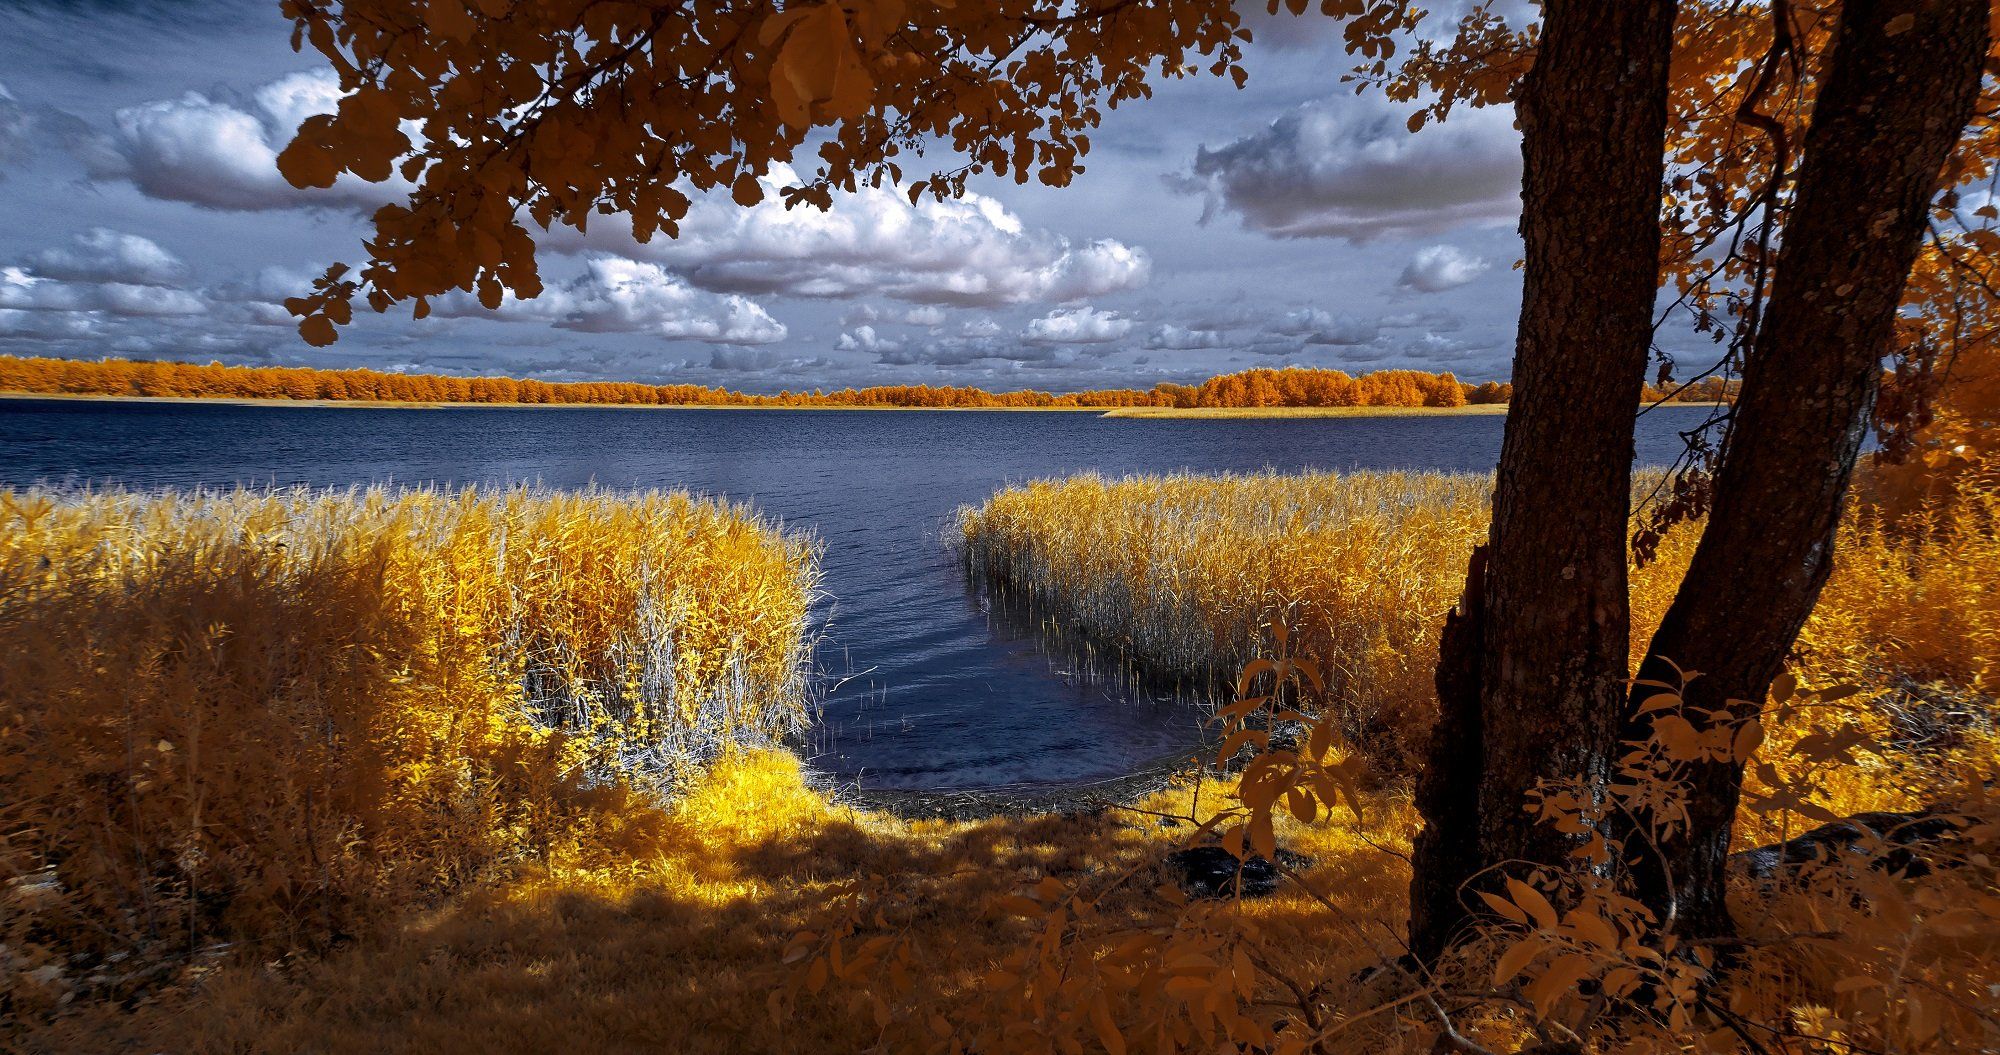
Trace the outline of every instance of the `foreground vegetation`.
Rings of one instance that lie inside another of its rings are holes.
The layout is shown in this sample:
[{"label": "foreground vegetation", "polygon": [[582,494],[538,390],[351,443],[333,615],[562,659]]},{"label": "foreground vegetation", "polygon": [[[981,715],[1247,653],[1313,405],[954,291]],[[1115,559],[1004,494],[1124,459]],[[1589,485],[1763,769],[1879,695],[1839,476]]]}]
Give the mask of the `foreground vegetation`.
[{"label": "foreground vegetation", "polygon": [[501,492],[250,491],[179,494],[0,492],[0,815],[0,870],[8,897],[0,928],[0,1009],[51,1006],[76,995],[124,995],[212,955],[319,949],[400,922],[411,908],[523,864],[601,851],[627,804],[688,777],[729,743],[769,741],[807,722],[805,625],[817,578],[814,545],[738,509],[677,494],[560,493],[523,488]]},{"label": "foreground vegetation", "polygon": [[[1021,1052],[1193,1048],[1280,1031],[1331,1052],[1430,1051],[1442,1032],[1494,1052],[1575,1030],[1593,1049],[1839,1052],[1976,1050],[2000,1040],[1986,994],[2000,979],[2000,908],[1991,865],[2000,812],[1981,789],[1993,759],[2000,558],[1991,496],[1894,519],[1863,509],[1844,528],[1840,565],[1798,649],[1799,686],[1775,702],[1738,838],[1744,846],[1782,840],[1837,814],[1947,802],[1986,823],[1910,865],[1885,840],[1735,891],[1746,932],[1724,1005],[1749,1031],[1695,1039],[1666,1012],[1607,1020],[1593,991],[1645,966],[1631,920],[1610,912],[1538,922],[1535,894],[1499,906],[1435,976],[1415,980],[1397,968],[1416,818],[1405,777],[1429,718],[1428,657],[1464,551],[1483,529],[1487,478],[1443,473],[1051,480],[1006,492],[963,518],[974,567],[1036,600],[1051,622],[1204,685],[1258,654],[1309,657],[1325,682],[1326,741],[1265,754],[1241,777],[1211,771],[1125,808],[968,822],[907,821],[830,801],[784,752],[730,746],[783,732],[800,719],[798,672],[812,547],[736,510],[668,495],[257,493],[166,496],[8,494],[0,577],[0,718],[15,749],[3,760],[7,1043],[28,1050],[420,1052],[576,1050]],[[1161,867],[1166,853],[1224,830],[1258,844],[1252,809],[1277,770],[1346,782],[1309,808],[1283,791],[1267,837],[1301,856],[1270,898],[1188,902]],[[1687,556],[1677,531],[1635,583],[1635,610],[1653,620]]]}]

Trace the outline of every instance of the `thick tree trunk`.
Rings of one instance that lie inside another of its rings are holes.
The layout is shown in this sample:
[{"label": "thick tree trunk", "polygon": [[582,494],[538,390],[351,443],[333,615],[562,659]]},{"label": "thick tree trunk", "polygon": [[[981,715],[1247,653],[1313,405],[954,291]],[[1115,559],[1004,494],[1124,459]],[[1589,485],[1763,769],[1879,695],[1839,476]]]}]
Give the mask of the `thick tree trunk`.
[{"label": "thick tree trunk", "polygon": [[1564,863],[1575,843],[1523,814],[1527,795],[1541,780],[1604,777],[1613,758],[1628,662],[1627,535],[1634,409],[1640,398],[1658,279],[1659,223],[1674,0],[1547,0],[1536,64],[1520,85],[1516,109],[1523,132],[1525,285],[1514,366],[1514,390],[1498,471],[1490,540],[1472,566],[1465,598],[1445,637],[1437,678],[1443,712],[1418,798],[1427,825],[1415,847],[1411,929],[1412,952],[1427,960],[1441,950],[1464,917],[1465,884],[1499,866]]},{"label": "thick tree trunk", "polygon": [[[1766,697],[1828,575],[1835,532],[1904,285],[1917,252],[1945,157],[1972,115],[1988,41],[1987,0],[1848,0],[1812,118],[1766,314],[1746,367],[1732,434],[1718,475],[1712,511],[1686,579],[1649,649],[1640,677],[1675,680],[1663,657],[1698,675],[1684,693],[1691,713]],[[1658,911],[1674,913],[1676,932],[1689,937],[1721,937],[1733,929],[1724,897],[1725,865],[1743,770],[1740,762],[1696,765],[1690,794],[1688,823],[1652,851],[1631,849],[1640,896]],[[1623,738],[1644,739],[1649,721],[1634,714]],[[1633,706],[1654,690],[1638,689]]]}]

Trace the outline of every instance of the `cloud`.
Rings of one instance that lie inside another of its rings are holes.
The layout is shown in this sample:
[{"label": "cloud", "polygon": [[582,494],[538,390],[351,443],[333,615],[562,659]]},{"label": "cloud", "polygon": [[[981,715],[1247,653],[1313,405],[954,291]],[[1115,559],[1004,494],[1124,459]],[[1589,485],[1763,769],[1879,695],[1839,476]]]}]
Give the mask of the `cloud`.
[{"label": "cloud", "polygon": [[1488,262],[1450,245],[1439,244],[1419,250],[1404,269],[1397,281],[1398,287],[1424,293],[1437,293],[1465,285],[1489,269]]},{"label": "cloud", "polygon": [[311,289],[314,275],[304,269],[272,265],[260,269],[246,280],[231,281],[209,287],[205,292],[212,301],[231,310],[238,319],[252,324],[293,327],[298,321],[283,305],[284,300],[302,295]]},{"label": "cloud", "polygon": [[36,277],[18,267],[0,268],[0,308],[41,311],[100,312],[122,316],[168,316],[201,314],[206,308],[201,298],[186,291],[163,287],[120,283],[69,283]]},{"label": "cloud", "polygon": [[893,353],[901,350],[901,342],[880,336],[873,326],[864,324],[840,335],[835,344],[836,350],[849,351],[859,351],[877,354]]},{"label": "cloud", "polygon": [[803,358],[788,356],[771,349],[742,347],[719,347],[712,349],[707,367],[711,371],[733,373],[767,373],[780,370],[795,371],[811,371],[818,375],[823,375],[835,366],[832,362],[823,358]]},{"label": "cloud", "polygon": [[1390,103],[1342,95],[1303,104],[1254,133],[1217,149],[1200,148],[1189,171],[1169,179],[1177,189],[1206,195],[1205,223],[1219,211],[1235,212],[1246,228],[1280,238],[1337,237],[1359,242],[1387,234],[1435,233],[1468,224],[1504,222],[1518,215],[1521,168],[1518,140],[1506,108],[1462,109],[1448,121],[1412,135],[1406,128],[1406,114]]},{"label": "cloud", "polygon": [[587,261],[585,272],[571,281],[549,287],[536,299],[521,301],[508,295],[497,312],[489,312],[470,295],[458,291],[434,303],[434,313],[448,317],[492,317],[507,321],[543,320],[558,328],[587,333],[645,333],[673,340],[700,340],[731,344],[765,344],[784,340],[789,330],[753,301],[741,296],[712,294],[694,288],[659,265],[610,256],[596,256]]},{"label": "cloud", "polygon": [[1377,322],[1345,314],[1335,315],[1320,309],[1307,308],[1288,313],[1269,329],[1273,334],[1298,338],[1305,344],[1341,346],[1359,346],[1374,342],[1379,337],[1379,326]]},{"label": "cloud", "polygon": [[842,314],[840,321],[844,327],[882,322],[935,328],[944,325],[948,316],[945,309],[934,305],[923,305],[898,312],[885,310],[868,303],[861,303],[856,305]]},{"label": "cloud", "polygon": [[207,308],[202,297],[179,286],[188,271],[178,258],[151,240],[102,228],[94,228],[73,238],[71,245],[48,249],[30,258],[25,265],[0,267],[0,308],[21,311],[93,313],[130,317],[201,315]]},{"label": "cloud", "polygon": [[1493,347],[1436,333],[1428,333],[1403,345],[1400,353],[1411,359],[1434,364],[1460,362],[1482,357],[1490,357],[1497,352]]},{"label": "cloud", "polygon": [[[101,331],[97,321],[87,314],[72,312],[56,312],[0,307],[0,338],[30,341],[52,341],[89,338],[98,335]],[[4,289],[4,272],[0,272],[0,289]]]},{"label": "cloud", "polygon": [[1228,343],[1222,333],[1216,330],[1192,329],[1163,323],[1148,334],[1145,341],[1145,348],[1161,350],[1189,350],[1225,348]]},{"label": "cloud", "polygon": [[1465,319],[1454,311],[1441,308],[1429,308],[1423,310],[1390,314],[1381,318],[1380,325],[1385,328],[1420,328],[1439,333],[1455,331],[1465,328]]},{"label": "cloud", "polygon": [[1047,365],[1068,363],[1072,353],[1051,343],[1030,342],[986,333],[949,336],[917,342],[896,342],[878,349],[877,364],[897,366],[926,365],[937,367],[959,367],[983,363],[990,367],[1006,367],[1029,363]]},{"label": "cloud", "polygon": [[1142,287],[1151,273],[1145,252],[1110,239],[1078,244],[1058,233],[1028,228],[996,200],[976,193],[941,202],[925,199],[914,206],[898,188],[862,188],[851,194],[836,194],[831,211],[804,206],[787,210],[775,195],[778,187],[798,181],[792,170],[780,164],[764,182],[767,196],[761,204],[746,209],[718,195],[699,198],[684,223],[679,239],[660,237],[645,245],[624,245],[619,251],[670,266],[695,286],[716,292],[828,298],[886,297],[924,305],[986,306],[1075,301]]},{"label": "cloud", "polygon": [[146,285],[176,285],[188,278],[188,269],[177,257],[149,239],[96,226],[73,238],[73,246],[49,248],[31,258],[31,271],[41,277],[68,281],[128,283]]},{"label": "cloud", "polygon": [[1021,340],[1031,344],[1085,344],[1106,343],[1122,339],[1132,329],[1132,321],[1113,312],[1095,310],[1088,305],[1072,309],[1057,309],[1039,318],[1030,320],[1021,335]]},{"label": "cloud", "polygon": [[36,157],[46,148],[68,149],[83,157],[89,157],[88,142],[91,136],[88,126],[74,114],[48,106],[23,103],[4,84],[0,84],[0,179],[4,179],[7,169]]},{"label": "cloud", "polygon": [[176,99],[156,100],[116,111],[113,130],[92,165],[96,178],[126,180],[150,197],[229,211],[253,211],[312,207],[368,210],[407,195],[412,187],[398,176],[382,184],[372,184],[345,173],[329,189],[294,189],[278,172],[275,159],[305,117],[334,111],[342,94],[331,70],[295,74],[263,86],[239,102],[192,91]]}]

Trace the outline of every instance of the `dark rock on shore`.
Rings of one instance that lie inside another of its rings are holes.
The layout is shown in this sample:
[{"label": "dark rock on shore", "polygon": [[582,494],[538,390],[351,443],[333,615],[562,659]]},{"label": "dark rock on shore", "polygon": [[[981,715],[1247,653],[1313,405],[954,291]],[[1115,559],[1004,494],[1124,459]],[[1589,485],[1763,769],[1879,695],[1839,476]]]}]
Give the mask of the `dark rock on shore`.
[{"label": "dark rock on shore", "polygon": [[1289,751],[1296,752],[1300,750],[1305,736],[1304,725],[1295,721],[1284,721],[1269,728],[1269,743],[1262,749],[1246,744],[1227,760],[1222,767],[1227,773],[1241,773],[1258,755],[1279,751]]},{"label": "dark rock on shore", "polygon": [[1163,863],[1170,876],[1189,897],[1199,899],[1229,898],[1237,895],[1240,876],[1241,897],[1264,897],[1274,892],[1281,877],[1280,867],[1296,871],[1311,866],[1311,859],[1288,849],[1280,848],[1276,851],[1276,863],[1256,855],[1240,861],[1221,845],[1202,845],[1168,854]]},{"label": "dark rock on shore", "polygon": [[1935,806],[1918,812],[1864,812],[1815,828],[1786,842],[1733,853],[1730,864],[1755,879],[1773,879],[1790,869],[1849,856],[1883,871],[1897,871],[1914,878],[1929,874],[1935,866],[1924,850],[1953,838],[1965,828],[1968,819]]}]

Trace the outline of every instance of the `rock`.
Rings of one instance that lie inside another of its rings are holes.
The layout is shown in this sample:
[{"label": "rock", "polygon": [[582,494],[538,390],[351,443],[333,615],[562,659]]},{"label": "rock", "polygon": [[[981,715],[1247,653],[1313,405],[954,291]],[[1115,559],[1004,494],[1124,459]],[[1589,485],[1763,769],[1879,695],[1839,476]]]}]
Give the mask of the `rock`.
[{"label": "rock", "polygon": [[1241,896],[1248,898],[1265,897],[1275,891],[1281,876],[1278,865],[1295,871],[1311,866],[1311,859],[1285,848],[1276,850],[1277,866],[1259,855],[1240,861],[1221,845],[1202,845],[1167,854],[1163,864],[1178,886],[1192,899],[1236,897],[1240,871]]},{"label": "rock", "polygon": [[1914,812],[1863,812],[1813,829],[1787,842],[1742,851],[1731,855],[1731,864],[1753,878],[1770,880],[1784,871],[1846,855],[1868,860],[1872,868],[1900,872],[1912,878],[1929,874],[1935,866],[1922,852],[1926,846],[1941,843],[1957,835],[1966,825],[1968,819],[1936,807]]}]

